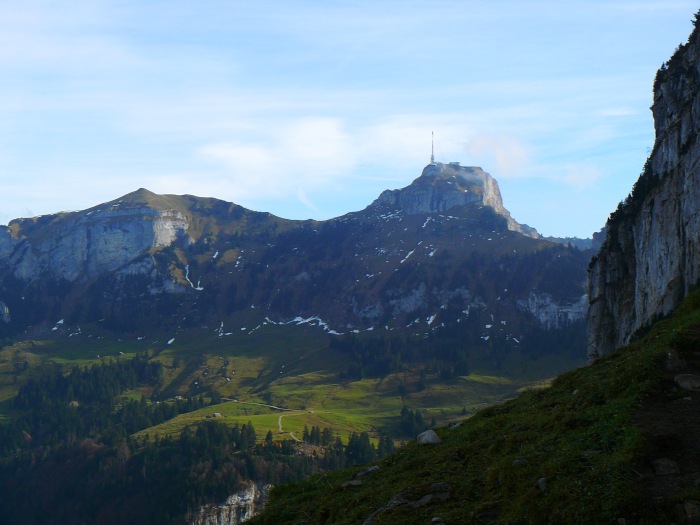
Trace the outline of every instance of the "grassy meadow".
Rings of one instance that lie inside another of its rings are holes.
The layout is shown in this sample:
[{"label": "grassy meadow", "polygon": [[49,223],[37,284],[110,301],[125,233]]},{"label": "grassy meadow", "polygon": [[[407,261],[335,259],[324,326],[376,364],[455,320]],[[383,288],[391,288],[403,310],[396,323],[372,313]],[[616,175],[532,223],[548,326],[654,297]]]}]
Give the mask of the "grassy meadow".
[{"label": "grassy meadow", "polygon": [[251,422],[261,440],[270,430],[275,439],[301,439],[304,427],[329,428],[346,440],[349,433],[367,431],[376,440],[382,430],[399,441],[408,437],[397,434],[399,416],[403,405],[421,412],[427,424],[433,419],[440,425],[461,419],[481,408],[512,398],[520,389],[536,387],[537,381],[475,373],[445,381],[428,371],[423,385],[419,386],[420,369],[409,368],[382,378],[347,379],[337,373],[350,365],[349,357],[329,348],[329,335],[316,327],[268,324],[228,333],[216,327],[184,331],[180,333],[136,336],[117,338],[95,334],[58,332],[51,338],[14,343],[0,350],[0,418],[7,417],[11,410],[11,400],[22,383],[50,365],[86,367],[111,360],[126,359],[143,353],[164,365],[162,383],[157,389],[149,388],[125,393],[124,398],[138,399],[143,396],[170,403],[178,396],[204,396],[207,400],[215,391],[222,399],[222,403],[184,414],[162,424],[140,431],[138,436],[176,435],[185,427],[219,414],[218,420],[231,425]]}]

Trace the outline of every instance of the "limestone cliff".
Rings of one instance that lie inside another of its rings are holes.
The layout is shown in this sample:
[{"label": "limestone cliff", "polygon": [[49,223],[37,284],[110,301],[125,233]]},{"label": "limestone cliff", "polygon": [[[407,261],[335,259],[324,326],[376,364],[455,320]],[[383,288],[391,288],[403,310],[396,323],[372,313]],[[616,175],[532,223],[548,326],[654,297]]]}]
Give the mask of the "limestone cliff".
[{"label": "limestone cliff", "polygon": [[182,212],[172,209],[159,209],[141,201],[147,190],[140,190],[116,202],[112,202],[84,211],[12,221],[6,230],[0,232],[0,261],[12,267],[14,275],[19,279],[31,280],[43,274],[49,274],[72,282],[80,278],[87,279],[120,269],[153,248],[169,246],[174,240],[185,235],[188,228],[188,220]]},{"label": "limestone cliff", "polygon": [[190,525],[237,525],[250,519],[261,511],[268,498],[270,486],[251,482],[236,493],[231,495],[220,505],[205,505],[196,512],[190,515],[187,520]]},{"label": "limestone cliff", "polygon": [[609,218],[604,245],[589,266],[589,357],[594,358],[608,353],[629,341],[634,333],[658,317],[669,313],[698,281],[700,276],[700,145],[697,139],[700,128],[700,34],[696,27],[687,44],[680,46],[674,55],[658,72],[654,85],[654,101],[652,109],[655,123],[656,141],[643,173],[629,196]]},{"label": "limestone cliff", "polygon": [[384,191],[372,205],[382,205],[401,210],[410,215],[444,212],[454,207],[475,203],[491,207],[496,213],[506,219],[508,229],[535,238],[541,237],[534,228],[517,223],[504,206],[497,181],[480,167],[464,167],[456,163],[433,163],[425,167],[420,177],[413,181],[411,185],[403,189]]}]

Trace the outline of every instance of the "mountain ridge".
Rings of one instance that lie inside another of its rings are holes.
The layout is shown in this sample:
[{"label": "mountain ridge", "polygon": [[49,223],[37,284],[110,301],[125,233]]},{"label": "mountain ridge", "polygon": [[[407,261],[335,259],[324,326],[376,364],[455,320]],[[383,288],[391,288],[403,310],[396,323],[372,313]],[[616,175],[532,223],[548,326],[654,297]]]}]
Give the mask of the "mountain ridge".
[{"label": "mountain ridge", "polygon": [[[436,163],[426,167],[418,178],[405,189],[385,191],[365,209],[325,221],[291,221],[214,198],[155,194],[143,188],[87,210],[12,221],[4,231],[0,229],[0,299],[9,309],[12,322],[0,325],[12,333],[43,321],[49,327],[59,317],[81,325],[101,319],[121,331],[164,319],[155,306],[163,294],[170,296],[170,305],[192,324],[231,324],[244,327],[257,315],[256,325],[268,318],[279,320],[320,317],[338,333],[384,326],[395,330],[418,324],[428,330],[466,320],[473,311],[499,313],[515,328],[533,321],[544,328],[558,328],[582,319],[583,271],[586,253],[534,237],[537,232],[514,221],[503,207],[497,182],[481,169]],[[130,314],[134,304],[141,304],[143,320]],[[538,264],[551,267],[553,273],[541,276]],[[540,260],[535,266],[517,263],[522,259]],[[62,290],[47,297],[46,287]],[[321,291],[326,285],[336,291],[330,295]],[[574,285],[566,284],[565,275],[573,278]]]}]

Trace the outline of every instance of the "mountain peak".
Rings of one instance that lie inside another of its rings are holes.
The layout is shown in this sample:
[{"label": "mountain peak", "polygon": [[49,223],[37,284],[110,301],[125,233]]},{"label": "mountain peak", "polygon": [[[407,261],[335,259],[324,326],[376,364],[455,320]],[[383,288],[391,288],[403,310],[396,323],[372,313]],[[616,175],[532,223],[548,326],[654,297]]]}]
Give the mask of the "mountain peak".
[{"label": "mountain peak", "polygon": [[[144,188],[139,189],[125,195],[106,204],[110,204],[114,206],[119,205],[128,208],[136,208],[147,207],[159,210],[164,210],[179,209],[183,207],[182,201],[184,196],[168,195],[160,195],[152,192]],[[98,208],[104,205],[99,205]]]},{"label": "mountain peak", "polygon": [[393,207],[411,215],[439,213],[457,207],[472,205],[490,206],[497,214],[505,218],[509,229],[534,238],[541,237],[532,227],[520,224],[513,219],[508,211],[503,205],[500,191],[497,181],[480,167],[466,167],[454,162],[447,164],[436,162],[426,166],[419,177],[408,186],[402,189],[384,191],[371,206]]}]

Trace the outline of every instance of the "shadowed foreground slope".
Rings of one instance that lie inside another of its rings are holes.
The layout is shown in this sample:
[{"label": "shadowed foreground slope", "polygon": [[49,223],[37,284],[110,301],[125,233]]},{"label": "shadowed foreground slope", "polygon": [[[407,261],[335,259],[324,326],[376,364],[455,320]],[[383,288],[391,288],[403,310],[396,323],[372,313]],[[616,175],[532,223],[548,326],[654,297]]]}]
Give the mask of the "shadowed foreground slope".
[{"label": "shadowed foreground slope", "polygon": [[670,319],[657,324],[647,336],[593,365],[559,376],[548,389],[530,391],[507,403],[482,411],[456,428],[436,430],[443,442],[435,446],[411,444],[378,464],[379,469],[364,473],[361,468],[314,476],[305,481],[274,489],[268,509],[249,523],[256,525],[277,524],[491,523],[495,524],[560,523],[697,523],[700,493],[694,481],[699,478],[700,433],[685,419],[688,407],[700,402],[700,393],[682,388],[673,378],[694,372],[695,351],[700,347],[700,294],[694,293]]}]

